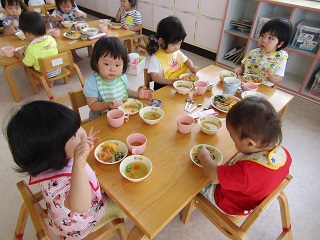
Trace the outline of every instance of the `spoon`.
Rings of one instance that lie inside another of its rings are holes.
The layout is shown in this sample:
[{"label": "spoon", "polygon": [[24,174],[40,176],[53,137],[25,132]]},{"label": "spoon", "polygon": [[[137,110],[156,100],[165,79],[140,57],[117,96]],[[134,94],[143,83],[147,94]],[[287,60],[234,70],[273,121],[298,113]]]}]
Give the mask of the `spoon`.
[{"label": "spoon", "polygon": [[184,106],[184,111],[186,111],[188,107],[190,101],[189,97],[187,100],[186,98],[185,108]]},{"label": "spoon", "polygon": [[188,106],[187,112],[189,112],[193,103],[195,103],[193,102],[195,101],[190,99],[189,104],[189,108]]},{"label": "spoon", "polygon": [[200,104],[199,102],[197,105],[192,108],[192,109],[187,112],[190,113],[196,109],[197,108],[202,106],[201,102]]},{"label": "spoon", "polygon": [[204,111],[209,109],[209,107],[206,107],[201,110],[202,111]]}]

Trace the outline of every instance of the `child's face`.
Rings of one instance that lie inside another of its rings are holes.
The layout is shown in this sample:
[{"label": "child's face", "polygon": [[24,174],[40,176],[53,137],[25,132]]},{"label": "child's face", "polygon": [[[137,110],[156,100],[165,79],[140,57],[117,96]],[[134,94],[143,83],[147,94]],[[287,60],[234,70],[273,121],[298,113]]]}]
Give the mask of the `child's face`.
[{"label": "child's face", "polygon": [[109,55],[105,57],[104,56],[100,57],[98,61],[98,66],[99,72],[104,80],[110,82],[114,80],[116,78],[122,75],[123,65],[123,60],[119,58],[114,59],[114,58]]},{"label": "child's face", "polygon": [[64,2],[60,4],[60,8],[63,13],[67,13],[67,14],[71,12],[72,8],[73,7],[71,2],[69,1],[65,3],[66,2]]},{"label": "child's face", "polygon": [[21,9],[20,5],[17,5],[15,4],[10,6],[6,5],[5,8],[6,12],[7,10],[8,15],[15,18],[19,18],[19,17],[21,13]]},{"label": "child's face", "polygon": [[183,41],[180,41],[176,43],[172,43],[168,44],[168,48],[165,50],[164,50],[165,52],[170,54],[180,49],[182,42]]},{"label": "child's face", "polygon": [[279,43],[279,41],[277,37],[275,36],[269,31],[262,34],[261,35],[258,41],[258,46],[262,52],[266,52],[267,53],[271,52],[275,52],[277,48],[281,47],[283,43],[284,42]]},{"label": "child's face", "polygon": [[86,138],[87,138],[87,134],[83,128],[81,127],[80,127],[74,136],[71,137],[66,144],[65,149],[66,154],[67,158],[72,158],[74,154],[74,151],[77,146],[80,142]]},{"label": "child's face", "polygon": [[131,3],[127,0],[121,0],[121,5],[126,11],[131,10]]}]

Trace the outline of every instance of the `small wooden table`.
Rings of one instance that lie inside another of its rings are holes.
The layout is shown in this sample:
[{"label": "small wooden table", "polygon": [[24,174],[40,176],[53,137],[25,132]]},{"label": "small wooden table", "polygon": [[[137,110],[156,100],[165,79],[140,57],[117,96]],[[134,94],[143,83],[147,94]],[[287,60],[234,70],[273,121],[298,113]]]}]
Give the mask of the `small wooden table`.
[{"label": "small wooden table", "polygon": [[[0,66],[3,66],[5,75],[12,94],[15,101],[20,102],[21,98],[15,84],[12,74],[12,69],[22,65],[20,61],[15,57],[8,58],[2,56],[0,59]],[[57,43],[58,49],[59,52],[63,52],[68,51],[90,46],[99,40],[98,39],[92,40],[83,40],[79,39],[75,41],[67,38],[63,36],[63,32],[64,33],[71,30],[68,28],[60,28],[61,32],[59,37],[55,39]],[[10,36],[5,36],[0,38],[0,48],[7,46],[12,46],[17,47],[29,44],[26,40],[20,40],[15,34]],[[117,30],[110,27],[108,27],[107,36],[111,36],[116,37],[121,39],[129,37],[134,35],[134,31],[122,29]],[[87,22],[90,27],[95,27],[99,28],[100,21],[97,20]]]},{"label": "small wooden table", "polygon": [[[186,98],[191,97],[198,103],[202,103],[204,107],[210,105],[211,91],[202,96],[192,97],[193,90],[189,95],[178,95],[172,86],[167,86],[154,92],[154,98],[159,99],[163,102],[164,117],[155,125],[148,125],[136,114],[130,116],[130,120],[118,129],[110,127],[105,116],[96,119],[83,125],[87,131],[92,127],[96,130],[100,130],[99,136],[102,141],[114,139],[119,140],[125,143],[128,135],[135,132],[143,133],[147,138],[147,145],[143,155],[149,158],[153,165],[153,171],[143,182],[133,183],[122,177],[119,171],[119,163],[111,165],[105,165],[95,160],[92,152],[88,158],[88,162],[96,173],[102,189],[115,201],[134,223],[136,225],[129,234],[128,238],[133,240],[145,238],[153,238],[182,210],[209,181],[202,169],[194,164],[190,159],[189,152],[194,145],[201,144],[207,144],[215,146],[223,153],[223,163],[227,163],[238,152],[225,126],[215,135],[204,134],[196,122],[190,134],[182,134],[177,131],[176,120],[178,115],[185,114],[184,107]],[[274,88],[259,86],[259,91],[268,96],[270,101],[278,112],[283,112],[294,96]],[[208,80],[218,83],[213,92],[217,94],[222,92],[221,84],[217,73],[222,69],[212,65],[199,71],[200,80]],[[218,117],[225,117],[225,113],[220,113]],[[141,100],[146,107],[147,100]]]}]

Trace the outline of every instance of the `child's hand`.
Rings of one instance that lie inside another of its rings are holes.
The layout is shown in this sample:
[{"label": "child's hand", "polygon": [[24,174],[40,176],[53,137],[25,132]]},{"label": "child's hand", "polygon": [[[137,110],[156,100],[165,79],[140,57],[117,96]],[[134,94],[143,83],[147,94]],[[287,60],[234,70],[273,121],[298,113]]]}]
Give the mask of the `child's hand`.
[{"label": "child's hand", "polygon": [[87,136],[87,139],[94,143],[96,143],[102,139],[99,138],[94,136],[100,132],[99,130],[93,132],[93,128],[92,126]]},{"label": "child's hand", "polygon": [[82,11],[76,11],[76,14],[75,12],[74,17],[81,17],[82,15]]},{"label": "child's hand", "polygon": [[197,159],[201,162],[206,160],[204,159],[208,159],[208,158],[212,159],[211,156],[210,152],[205,148],[204,148],[200,150],[199,151],[197,157]]},{"label": "child's hand", "polygon": [[128,26],[125,24],[124,23],[122,28],[126,30],[129,30]]},{"label": "child's hand", "polygon": [[144,88],[140,88],[138,91],[138,98],[143,99],[152,99],[153,97],[153,92],[151,90],[147,90],[145,86]]},{"label": "child's hand", "polygon": [[118,11],[121,12],[122,12],[126,9],[122,6],[120,6]]},{"label": "child's hand", "polygon": [[263,74],[264,76],[267,80],[272,82],[272,77],[273,79],[274,75],[270,70],[266,70]]},{"label": "child's hand", "polygon": [[11,27],[15,28],[19,27],[17,26],[19,25],[17,20],[13,20],[11,24],[10,25]]},{"label": "child's hand", "polygon": [[14,52],[14,56],[18,58],[20,60],[22,60],[24,58],[23,53],[21,50],[16,51]]},{"label": "child's hand", "polygon": [[56,20],[57,22],[64,21],[64,18],[58,14],[56,14]]},{"label": "child's hand", "polygon": [[108,102],[107,103],[107,108],[115,109],[122,105],[122,102],[120,101],[110,101]]},{"label": "child's hand", "polygon": [[190,72],[191,72],[195,74],[199,71],[199,67],[198,66],[194,66],[190,68]]},{"label": "child's hand", "polygon": [[74,151],[74,166],[81,168],[84,168],[86,164],[86,160],[91,151],[94,148],[93,143],[93,142],[87,139],[86,140],[82,140],[77,146]]},{"label": "child's hand", "polygon": [[243,73],[243,69],[240,65],[240,67],[234,69],[234,71],[237,76],[237,77]]}]

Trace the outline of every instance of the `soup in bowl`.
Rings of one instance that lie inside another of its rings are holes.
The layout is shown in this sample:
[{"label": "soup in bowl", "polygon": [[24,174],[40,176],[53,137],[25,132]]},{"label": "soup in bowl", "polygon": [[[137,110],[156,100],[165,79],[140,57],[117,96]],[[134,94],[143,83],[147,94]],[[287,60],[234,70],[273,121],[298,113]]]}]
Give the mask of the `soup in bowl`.
[{"label": "soup in bowl", "polygon": [[142,120],[148,124],[153,125],[159,122],[164,115],[164,111],[159,107],[148,106],[143,108],[142,108],[139,113],[140,116]]},{"label": "soup in bowl", "polygon": [[140,155],[132,155],[130,156],[125,158],[121,163],[119,168],[122,175],[125,178],[132,182],[139,182],[143,180],[149,176],[152,171],[152,163],[147,157]]},{"label": "soup in bowl", "polygon": [[188,93],[193,87],[193,83],[189,81],[183,80],[178,80],[173,83],[174,88],[176,89],[177,93],[184,95]]}]

